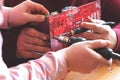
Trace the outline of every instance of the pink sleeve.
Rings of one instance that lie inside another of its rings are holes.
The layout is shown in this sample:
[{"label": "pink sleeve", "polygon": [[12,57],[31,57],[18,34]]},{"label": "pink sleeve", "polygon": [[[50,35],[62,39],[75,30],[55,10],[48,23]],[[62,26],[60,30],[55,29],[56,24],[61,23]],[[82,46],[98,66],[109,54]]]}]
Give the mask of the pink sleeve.
[{"label": "pink sleeve", "polygon": [[24,64],[21,64],[15,67],[10,67],[12,68],[6,69],[9,71],[9,75],[8,76],[2,76],[3,79],[0,78],[0,80],[7,80],[7,78],[5,77],[9,77],[9,80],[60,80],[64,78],[67,72],[67,67],[66,63],[63,58],[57,55],[55,54],[57,53],[46,53],[48,54],[44,54],[46,55],[42,57],[42,58],[30,61]]},{"label": "pink sleeve", "polygon": [[4,21],[2,25],[3,26],[0,26],[1,29],[8,29],[9,25],[8,27],[8,18],[10,7],[4,7],[3,5],[2,9]]},{"label": "pink sleeve", "polygon": [[119,52],[120,52],[120,23],[113,28],[113,29],[116,33],[117,37],[117,43],[114,49],[114,51]]}]

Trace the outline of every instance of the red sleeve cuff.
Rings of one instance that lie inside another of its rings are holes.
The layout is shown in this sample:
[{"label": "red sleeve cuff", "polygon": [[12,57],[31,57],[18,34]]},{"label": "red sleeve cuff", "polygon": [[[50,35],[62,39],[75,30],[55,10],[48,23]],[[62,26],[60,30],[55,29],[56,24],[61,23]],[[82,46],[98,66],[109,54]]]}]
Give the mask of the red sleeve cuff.
[{"label": "red sleeve cuff", "polygon": [[115,52],[120,52],[120,23],[115,27],[112,29],[116,32],[117,38],[117,43],[114,49]]}]

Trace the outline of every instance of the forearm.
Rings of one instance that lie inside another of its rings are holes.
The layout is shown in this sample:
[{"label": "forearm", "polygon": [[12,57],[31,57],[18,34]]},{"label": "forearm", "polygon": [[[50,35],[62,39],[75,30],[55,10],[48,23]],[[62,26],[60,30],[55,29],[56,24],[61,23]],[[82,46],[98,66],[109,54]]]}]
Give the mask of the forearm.
[{"label": "forearm", "polygon": [[[52,55],[51,53],[47,53],[46,55],[39,59],[32,61],[30,61],[27,63],[19,65],[16,67],[9,68],[11,78],[14,80],[59,80],[61,79],[66,75],[67,71],[67,66],[64,60],[65,59],[63,59],[60,57],[54,57],[57,55]],[[2,80],[6,80],[8,79],[4,79]]]},{"label": "forearm", "polygon": [[120,54],[120,23],[113,28],[113,29],[116,33],[117,37],[117,41],[116,45],[114,49],[115,52],[119,52]]}]

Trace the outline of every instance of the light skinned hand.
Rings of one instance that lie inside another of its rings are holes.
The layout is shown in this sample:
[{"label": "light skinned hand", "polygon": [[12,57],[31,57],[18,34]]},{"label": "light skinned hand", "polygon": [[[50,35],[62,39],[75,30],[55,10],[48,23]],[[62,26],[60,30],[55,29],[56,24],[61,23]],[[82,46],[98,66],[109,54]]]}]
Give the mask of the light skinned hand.
[{"label": "light skinned hand", "polygon": [[108,40],[112,43],[110,45],[109,48],[113,49],[115,46],[117,42],[117,38],[116,34],[109,25],[102,25],[102,23],[106,22],[102,20],[97,20],[89,19],[89,21],[87,22],[82,22],[81,25],[83,27],[90,30],[90,31],[85,32],[79,35],[80,36],[85,38],[89,40],[101,39]]},{"label": "light skinned hand", "polygon": [[76,43],[64,49],[57,51],[57,54],[55,54],[65,58],[66,61],[68,66],[68,70],[70,71],[74,71],[82,73],[89,73],[93,70],[100,64],[109,65],[109,61],[104,58],[99,54],[92,49],[96,49],[101,48],[109,46],[110,42],[107,40],[93,40],[91,41],[85,41]]},{"label": "light skinned hand", "polygon": [[9,11],[8,20],[9,26],[18,26],[26,24],[32,22],[43,22],[45,19],[45,15],[48,15],[49,13],[47,9],[42,5],[38,3],[36,3],[30,0],[27,0],[18,5],[10,9],[12,10]]},{"label": "light skinned hand", "polygon": [[44,55],[44,53],[48,52],[49,50],[50,52],[50,46],[48,41],[47,41],[49,38],[48,34],[43,33],[33,28],[29,27],[30,28],[24,28],[21,32],[18,38],[17,43],[17,53],[16,53],[18,58],[30,59],[33,58],[38,58]]}]

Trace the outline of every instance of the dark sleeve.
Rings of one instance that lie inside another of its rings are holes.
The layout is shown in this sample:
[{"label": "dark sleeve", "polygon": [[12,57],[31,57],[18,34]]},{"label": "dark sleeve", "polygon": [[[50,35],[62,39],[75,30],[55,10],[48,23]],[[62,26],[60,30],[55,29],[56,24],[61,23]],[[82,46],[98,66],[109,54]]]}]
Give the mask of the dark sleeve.
[{"label": "dark sleeve", "polygon": [[114,21],[118,23],[120,22],[120,0],[101,0],[101,15],[103,20],[108,21]]}]

